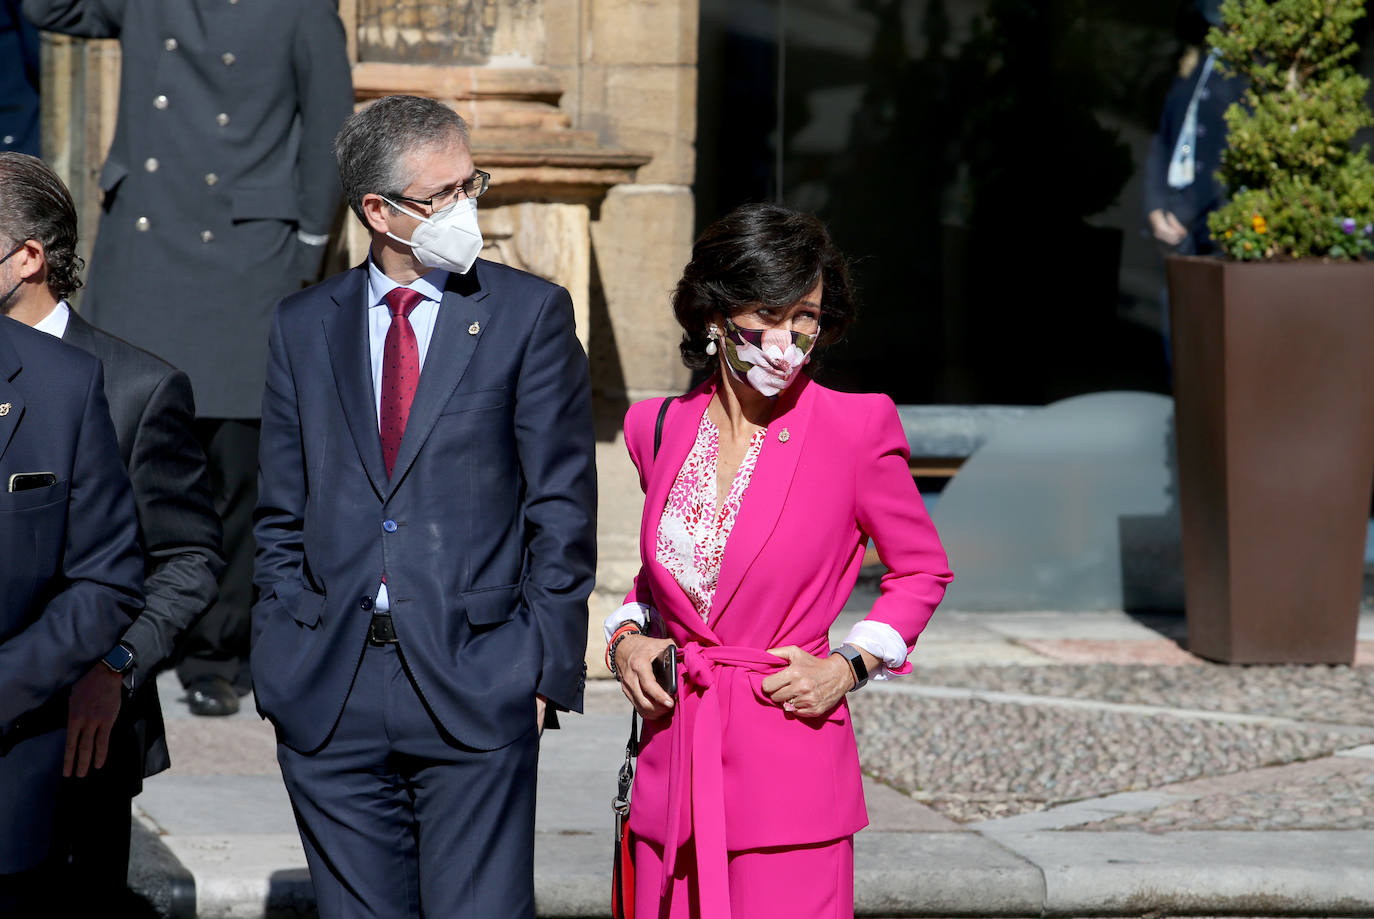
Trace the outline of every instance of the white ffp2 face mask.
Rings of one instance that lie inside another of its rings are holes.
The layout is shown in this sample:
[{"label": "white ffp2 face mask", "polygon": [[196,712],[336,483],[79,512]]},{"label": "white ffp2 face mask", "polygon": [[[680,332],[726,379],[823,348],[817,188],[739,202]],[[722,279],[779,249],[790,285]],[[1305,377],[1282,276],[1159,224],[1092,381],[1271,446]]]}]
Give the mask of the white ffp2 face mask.
[{"label": "white ffp2 face mask", "polygon": [[475,199],[462,198],[426,218],[382,196],[387,203],[420,222],[409,241],[389,232],[386,236],[411,247],[417,260],[427,267],[463,274],[470,270],[484,245],[477,219]]}]

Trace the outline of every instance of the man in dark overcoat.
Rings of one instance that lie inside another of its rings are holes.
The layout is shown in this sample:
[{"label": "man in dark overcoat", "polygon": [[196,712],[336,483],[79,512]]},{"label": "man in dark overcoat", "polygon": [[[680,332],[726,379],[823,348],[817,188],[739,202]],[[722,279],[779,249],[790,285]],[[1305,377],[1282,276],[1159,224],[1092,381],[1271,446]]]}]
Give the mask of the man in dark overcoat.
[{"label": "man in dark overcoat", "polygon": [[21,15],[20,0],[0,0],[0,151],[13,151],[38,156],[40,147],[40,110],[39,79],[40,75],[39,40],[37,30]]},{"label": "man in dark overcoat", "polygon": [[170,656],[176,641],[213,602],[223,561],[219,549],[220,524],[211,499],[204,454],[193,433],[194,405],[187,375],[147,353],[90,325],[65,300],[79,285],[76,257],[77,213],[69,193],[58,176],[41,161],[21,154],[0,153],[0,238],[32,240],[40,251],[24,271],[7,307],[10,317],[91,353],[101,361],[121,459],[132,481],[145,563],[145,607],[102,661],[91,666],[72,688],[68,709],[67,752],[59,797],[58,856],[70,875],[58,888],[71,895],[73,915],[111,910],[125,898],[131,827],[130,799],[142,789],[142,779],[169,766],[163,721],[154,676]]},{"label": "man in dark overcoat", "polygon": [[352,109],[353,95],[343,27],[332,0],[24,0],[24,12],[41,28],[87,37],[119,37],[122,66],[117,130],[99,179],[105,200],[81,312],[95,325],[160,357],[189,374],[198,411],[197,434],[207,454],[216,508],[222,517],[227,564],[218,601],[187,638],[179,671],[194,713],[228,715],[239,708],[233,683],[246,692],[252,560],[251,513],[256,501],[256,458],[270,313],[276,300],[317,276],[341,195],[329,148],[339,126]]}]

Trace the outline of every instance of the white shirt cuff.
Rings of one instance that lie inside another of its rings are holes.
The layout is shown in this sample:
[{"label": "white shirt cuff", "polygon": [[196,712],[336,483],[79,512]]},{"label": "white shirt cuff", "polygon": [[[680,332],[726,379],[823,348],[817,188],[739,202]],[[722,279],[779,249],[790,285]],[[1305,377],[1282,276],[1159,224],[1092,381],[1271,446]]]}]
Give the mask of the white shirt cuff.
[{"label": "white shirt cuff", "polygon": [[605,617],[603,624],[605,639],[608,645],[617,627],[625,623],[633,621],[647,632],[647,623],[654,617],[654,610],[649,605],[637,602],[631,602],[620,607]]},{"label": "white shirt cuff", "polygon": [[869,620],[861,620],[852,627],[843,642],[868,652],[882,661],[876,672],[870,674],[870,680],[883,681],[897,678],[890,669],[897,669],[905,664],[908,654],[907,644],[895,628],[885,623]]}]

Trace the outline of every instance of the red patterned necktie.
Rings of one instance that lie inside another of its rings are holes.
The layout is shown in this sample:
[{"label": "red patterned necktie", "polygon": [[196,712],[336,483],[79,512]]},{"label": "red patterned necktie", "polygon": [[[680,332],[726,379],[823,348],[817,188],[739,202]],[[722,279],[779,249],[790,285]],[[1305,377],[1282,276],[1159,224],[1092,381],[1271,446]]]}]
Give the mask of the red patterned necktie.
[{"label": "red patterned necktie", "polygon": [[380,414],[380,436],[386,470],[390,478],[400,446],[420,376],[420,360],[417,339],[408,317],[417,305],[425,299],[421,293],[405,287],[396,287],[384,297],[393,315],[384,342]]}]

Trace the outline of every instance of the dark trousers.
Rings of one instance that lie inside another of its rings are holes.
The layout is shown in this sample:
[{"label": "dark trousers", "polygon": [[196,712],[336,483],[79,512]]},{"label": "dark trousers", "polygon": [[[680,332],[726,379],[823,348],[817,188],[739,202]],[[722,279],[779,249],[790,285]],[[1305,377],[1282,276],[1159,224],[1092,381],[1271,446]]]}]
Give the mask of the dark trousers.
[{"label": "dark trousers", "polygon": [[219,582],[219,598],[182,640],[176,672],[185,687],[199,677],[217,674],[237,686],[242,694],[249,689],[248,659],[251,636],[252,581],[255,546],[252,534],[253,515],[257,501],[257,476],[260,421],[253,419],[197,419],[194,430],[206,454],[208,474],[216,512],[221,517],[226,565]]},{"label": "dark trousers", "polygon": [[141,783],[142,759],[126,706],[112,732],[105,766],[80,778],[73,776],[60,780],[53,858],[57,884],[55,888],[69,898],[72,915],[95,915],[131,900],[127,887],[131,826],[131,801]]},{"label": "dark trousers", "polygon": [[52,907],[51,896],[53,888],[53,871],[46,865],[40,868],[14,874],[0,874],[0,917],[17,919],[21,917],[62,915]]},{"label": "dark trousers", "polygon": [[279,761],[301,834],[322,919],[383,919],[424,916],[434,919],[534,919],[533,850],[538,737],[533,728],[514,743],[489,753],[468,748],[446,735],[429,714],[405,668],[399,645],[368,646],[336,729],[321,750],[306,756],[279,744]]}]

